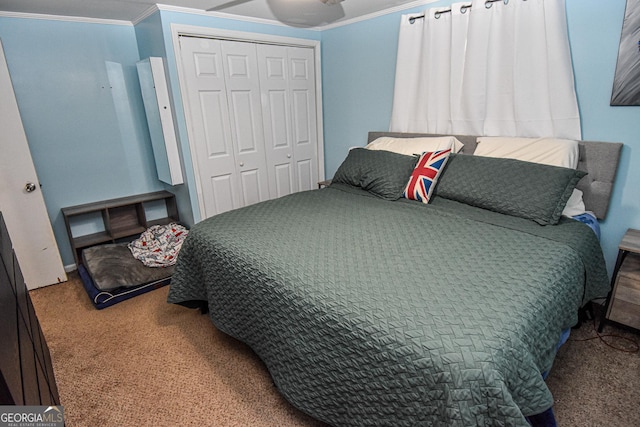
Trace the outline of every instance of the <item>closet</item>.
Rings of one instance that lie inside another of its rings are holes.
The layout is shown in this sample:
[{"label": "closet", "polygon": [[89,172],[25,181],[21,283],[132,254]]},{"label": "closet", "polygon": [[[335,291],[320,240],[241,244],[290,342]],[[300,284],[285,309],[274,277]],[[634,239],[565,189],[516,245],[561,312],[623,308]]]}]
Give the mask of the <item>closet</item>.
[{"label": "closet", "polygon": [[199,197],[204,218],[233,209],[296,192],[316,188],[319,177],[315,63],[313,48],[294,46],[186,36],[180,36],[179,40],[183,74],[184,100]]}]

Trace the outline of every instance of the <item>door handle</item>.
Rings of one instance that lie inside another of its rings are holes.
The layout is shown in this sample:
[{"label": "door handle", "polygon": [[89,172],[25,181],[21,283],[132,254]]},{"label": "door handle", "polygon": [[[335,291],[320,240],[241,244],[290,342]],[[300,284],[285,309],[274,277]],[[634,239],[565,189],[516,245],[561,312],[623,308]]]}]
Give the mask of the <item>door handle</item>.
[{"label": "door handle", "polygon": [[27,193],[30,193],[36,190],[36,188],[37,188],[35,184],[31,182],[27,182],[24,188]]}]

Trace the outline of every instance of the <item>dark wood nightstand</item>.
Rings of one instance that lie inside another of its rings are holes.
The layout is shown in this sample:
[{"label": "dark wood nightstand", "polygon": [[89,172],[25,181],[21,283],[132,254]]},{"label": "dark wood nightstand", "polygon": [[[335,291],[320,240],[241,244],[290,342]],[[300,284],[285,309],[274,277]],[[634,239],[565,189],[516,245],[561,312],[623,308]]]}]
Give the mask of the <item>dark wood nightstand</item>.
[{"label": "dark wood nightstand", "polygon": [[612,278],[612,287],[605,304],[605,314],[601,320],[599,328],[600,333],[605,323],[609,320],[635,328],[640,330],[640,230],[628,229],[619,246],[619,250]]},{"label": "dark wood nightstand", "polygon": [[328,179],[330,180],[326,180],[318,182],[318,189],[320,189],[324,187],[326,187],[330,185],[332,180]]}]

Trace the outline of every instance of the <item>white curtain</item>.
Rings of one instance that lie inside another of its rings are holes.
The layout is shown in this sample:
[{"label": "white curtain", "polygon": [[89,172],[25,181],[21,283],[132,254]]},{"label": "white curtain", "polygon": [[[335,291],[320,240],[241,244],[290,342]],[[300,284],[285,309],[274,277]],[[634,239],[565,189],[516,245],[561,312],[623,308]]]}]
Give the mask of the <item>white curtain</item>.
[{"label": "white curtain", "polygon": [[399,35],[394,100],[390,127],[390,131],[482,135],[581,138],[580,123],[567,30],[564,0],[474,0],[464,3],[455,3],[445,8],[433,8],[426,11],[423,19],[412,19],[417,15],[403,15]]}]

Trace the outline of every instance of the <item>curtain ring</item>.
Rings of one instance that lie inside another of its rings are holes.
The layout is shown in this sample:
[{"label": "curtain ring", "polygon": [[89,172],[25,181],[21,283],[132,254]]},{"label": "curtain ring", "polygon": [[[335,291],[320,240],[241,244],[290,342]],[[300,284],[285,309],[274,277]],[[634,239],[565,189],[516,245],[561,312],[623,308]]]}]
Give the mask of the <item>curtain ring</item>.
[{"label": "curtain ring", "polygon": [[461,8],[461,14],[465,14],[467,10],[472,6],[470,5],[462,5]]},{"label": "curtain ring", "polygon": [[[486,9],[490,9],[492,6],[494,2],[501,1],[499,0],[486,0],[485,3],[485,7]],[[509,1],[510,0],[502,0],[505,5],[508,5]],[[525,1],[527,0],[523,0]]]},{"label": "curtain ring", "polygon": [[435,19],[439,19],[442,14],[442,12],[438,11],[439,12],[435,12],[434,17]]}]

